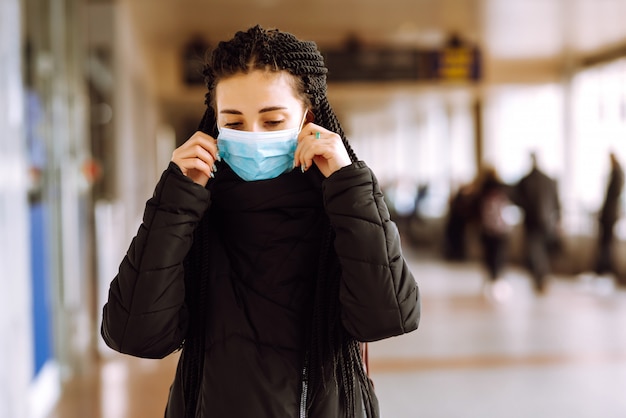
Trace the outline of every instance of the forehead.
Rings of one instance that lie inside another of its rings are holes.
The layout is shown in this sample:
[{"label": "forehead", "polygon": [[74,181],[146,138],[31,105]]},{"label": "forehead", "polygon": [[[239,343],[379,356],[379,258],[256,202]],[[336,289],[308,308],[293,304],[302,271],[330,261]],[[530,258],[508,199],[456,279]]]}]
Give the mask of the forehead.
[{"label": "forehead", "polygon": [[219,81],[215,90],[215,102],[218,112],[223,109],[231,109],[238,110],[244,113],[249,112],[256,112],[260,109],[270,106],[281,106],[286,107],[301,106],[302,102],[296,94],[293,76],[285,71],[277,72],[255,70],[248,73],[239,73]]}]

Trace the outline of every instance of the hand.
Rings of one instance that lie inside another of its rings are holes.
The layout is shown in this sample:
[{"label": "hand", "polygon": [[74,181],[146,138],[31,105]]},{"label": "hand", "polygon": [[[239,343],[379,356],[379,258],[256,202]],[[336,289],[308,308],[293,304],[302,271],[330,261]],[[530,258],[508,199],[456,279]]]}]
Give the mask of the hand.
[{"label": "hand", "polygon": [[298,137],[298,145],[295,152],[294,165],[296,167],[300,166],[303,172],[310,168],[313,161],[325,177],[328,177],[336,171],[351,164],[352,162],[340,136],[339,135],[313,123],[308,123],[302,129]]},{"label": "hand", "polygon": [[205,186],[216,170],[215,162],[219,160],[216,142],[216,140],[203,132],[197,131],[182,145],[173,152],[171,161],[178,165],[184,175],[188,177],[196,183],[200,185]]}]

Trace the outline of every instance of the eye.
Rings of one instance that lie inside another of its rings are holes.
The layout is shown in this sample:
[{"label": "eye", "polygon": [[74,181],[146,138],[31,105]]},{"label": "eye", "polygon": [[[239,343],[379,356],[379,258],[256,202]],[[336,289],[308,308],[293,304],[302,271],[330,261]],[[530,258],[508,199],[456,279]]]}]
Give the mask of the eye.
[{"label": "eye", "polygon": [[279,126],[285,122],[285,120],[283,119],[281,120],[273,120],[265,121],[265,125],[271,128],[279,127]]},{"label": "eye", "polygon": [[231,129],[241,129],[241,128],[243,125],[243,123],[241,122],[228,122],[223,125],[223,127]]}]

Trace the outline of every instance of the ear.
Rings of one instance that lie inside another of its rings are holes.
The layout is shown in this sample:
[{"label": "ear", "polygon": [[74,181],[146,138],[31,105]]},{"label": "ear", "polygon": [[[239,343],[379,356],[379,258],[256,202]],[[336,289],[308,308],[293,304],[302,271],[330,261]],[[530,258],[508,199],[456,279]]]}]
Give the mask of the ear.
[{"label": "ear", "polygon": [[315,116],[311,110],[307,109],[307,112],[305,118],[305,123],[303,124],[313,123],[315,120]]}]

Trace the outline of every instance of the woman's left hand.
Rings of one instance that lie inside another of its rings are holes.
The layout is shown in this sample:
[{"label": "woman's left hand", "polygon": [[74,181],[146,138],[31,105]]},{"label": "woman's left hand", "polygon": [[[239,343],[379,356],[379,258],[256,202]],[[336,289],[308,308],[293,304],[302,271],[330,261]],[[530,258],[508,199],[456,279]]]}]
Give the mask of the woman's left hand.
[{"label": "woman's left hand", "polygon": [[294,165],[296,167],[300,166],[303,172],[310,168],[313,161],[325,177],[328,177],[336,171],[351,164],[352,162],[340,136],[339,135],[313,123],[308,123],[302,129],[298,137],[298,145],[295,152]]}]

